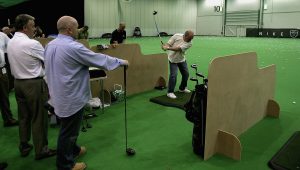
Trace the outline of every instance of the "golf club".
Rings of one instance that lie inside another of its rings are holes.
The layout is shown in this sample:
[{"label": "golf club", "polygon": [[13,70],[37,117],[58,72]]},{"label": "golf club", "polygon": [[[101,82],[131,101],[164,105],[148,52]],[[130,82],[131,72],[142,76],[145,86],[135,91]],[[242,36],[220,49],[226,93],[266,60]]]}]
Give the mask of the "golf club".
[{"label": "golf club", "polygon": [[135,155],[135,150],[131,148],[130,149],[127,145],[127,105],[126,107],[127,103],[127,99],[125,98],[127,98],[126,94],[127,96],[126,91],[127,91],[126,88],[127,88],[126,85],[127,84],[126,79],[126,72],[127,66],[124,66],[124,95],[125,111],[125,138],[126,148],[125,150],[128,156],[132,156]]},{"label": "golf club", "polygon": [[198,79],[196,78],[191,77],[190,80],[192,81],[196,81],[196,82],[198,86]]},{"label": "golf club", "polygon": [[209,79],[205,78],[203,80],[204,85],[205,83],[205,85],[207,89],[208,80]]},{"label": "golf club", "polygon": [[191,68],[195,69],[196,77],[196,79],[198,79],[197,70],[197,65],[196,64],[192,64],[191,67]]},{"label": "golf club", "polygon": [[192,64],[191,67],[195,69],[197,73],[197,65],[196,64]]},{"label": "golf club", "polygon": [[204,78],[203,74],[199,72],[195,74],[197,75],[196,76],[203,78]]},{"label": "golf club", "polygon": [[160,39],[162,46],[163,44],[163,42],[161,37],[160,34],[156,21],[155,16],[157,13],[157,11],[153,11],[153,15],[154,21],[158,35]]}]

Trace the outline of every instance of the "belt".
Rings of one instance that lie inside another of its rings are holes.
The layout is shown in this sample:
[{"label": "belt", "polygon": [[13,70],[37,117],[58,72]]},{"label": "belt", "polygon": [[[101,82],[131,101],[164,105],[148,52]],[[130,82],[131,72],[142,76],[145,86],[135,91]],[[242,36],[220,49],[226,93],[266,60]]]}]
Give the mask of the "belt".
[{"label": "belt", "polygon": [[43,77],[37,77],[35,78],[22,79],[15,79],[18,80],[34,80],[43,79]]}]

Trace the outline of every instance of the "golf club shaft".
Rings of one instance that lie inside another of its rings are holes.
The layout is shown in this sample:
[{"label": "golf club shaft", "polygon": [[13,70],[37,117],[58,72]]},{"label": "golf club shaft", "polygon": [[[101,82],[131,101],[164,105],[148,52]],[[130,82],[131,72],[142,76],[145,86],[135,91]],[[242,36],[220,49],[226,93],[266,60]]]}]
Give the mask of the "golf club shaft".
[{"label": "golf club shaft", "polygon": [[125,152],[127,149],[127,96],[126,92],[127,94],[126,83],[127,85],[126,78],[126,72],[127,66],[124,66],[124,95],[125,111],[125,145],[126,143],[125,147],[126,145]]},{"label": "golf club shaft", "polygon": [[160,35],[160,33],[156,22],[155,15],[153,16],[156,28],[158,35],[160,39],[162,46],[164,44]]}]

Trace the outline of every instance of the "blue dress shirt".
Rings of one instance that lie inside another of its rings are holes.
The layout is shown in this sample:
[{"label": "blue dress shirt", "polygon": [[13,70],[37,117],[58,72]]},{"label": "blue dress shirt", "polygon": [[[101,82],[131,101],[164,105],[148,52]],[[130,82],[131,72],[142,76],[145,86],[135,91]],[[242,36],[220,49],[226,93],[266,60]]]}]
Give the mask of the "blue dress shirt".
[{"label": "blue dress shirt", "polygon": [[83,108],[90,98],[89,71],[89,67],[96,67],[107,70],[112,70],[120,66],[126,64],[124,60],[116,58],[106,55],[100,53],[96,53],[92,51],[87,48],[82,44],[76,41],[72,37],[61,34],[59,34],[56,39],[52,40],[45,48],[45,63],[46,79],[48,84],[50,96],[51,103],[55,109],[55,113],[60,117],[67,117],[71,116]]}]

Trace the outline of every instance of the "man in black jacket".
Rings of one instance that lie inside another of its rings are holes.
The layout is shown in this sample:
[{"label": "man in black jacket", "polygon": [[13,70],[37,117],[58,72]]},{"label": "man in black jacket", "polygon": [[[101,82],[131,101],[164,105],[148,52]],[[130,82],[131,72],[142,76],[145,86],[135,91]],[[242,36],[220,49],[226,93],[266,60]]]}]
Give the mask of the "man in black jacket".
[{"label": "man in black jacket", "polygon": [[124,41],[126,38],[125,23],[121,22],[119,25],[119,28],[115,30],[112,32],[112,36],[110,42],[110,44],[119,44],[124,43]]}]

